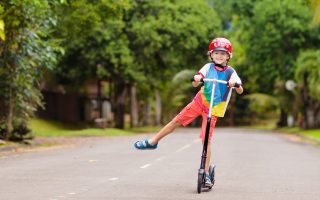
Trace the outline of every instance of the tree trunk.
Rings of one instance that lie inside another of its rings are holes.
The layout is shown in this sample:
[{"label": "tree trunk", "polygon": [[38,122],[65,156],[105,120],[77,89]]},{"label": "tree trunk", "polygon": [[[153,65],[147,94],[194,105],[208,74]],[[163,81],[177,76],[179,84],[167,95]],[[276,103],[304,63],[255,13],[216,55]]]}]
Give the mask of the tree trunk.
[{"label": "tree trunk", "polygon": [[156,97],[156,125],[161,125],[161,114],[162,110],[161,99],[161,95],[159,91],[157,89],[156,91],[156,95],[155,93]]},{"label": "tree trunk", "polygon": [[12,89],[10,89],[8,102],[8,106],[6,123],[6,127],[7,131],[5,139],[8,140],[9,140],[10,134],[12,133],[13,129],[13,109],[14,105],[12,93]]},{"label": "tree trunk", "polygon": [[308,129],[315,128],[315,120],[314,118],[315,114],[314,110],[311,106],[311,105],[307,108],[306,113],[306,128]]},{"label": "tree trunk", "polygon": [[283,127],[287,126],[287,120],[288,114],[282,109],[281,108],[280,118],[277,124],[278,127]]},{"label": "tree trunk", "polygon": [[103,113],[102,108],[102,94],[101,89],[102,91],[101,82],[98,78],[97,83],[97,102],[99,114],[99,118],[103,118],[102,113]]},{"label": "tree trunk", "polygon": [[138,102],[136,93],[136,89],[135,85],[131,85],[131,89],[130,93],[131,97],[131,117],[130,124],[131,122],[131,127],[137,127],[138,125]]},{"label": "tree trunk", "polygon": [[117,128],[123,129],[124,127],[125,109],[125,102],[127,91],[127,89],[125,85],[124,84],[120,84],[119,86],[118,84],[118,91],[116,99],[116,107],[115,111],[116,127]]},{"label": "tree trunk", "polygon": [[144,109],[143,116],[143,125],[146,126],[150,125],[151,123],[151,106],[149,102],[147,102],[144,106],[143,111]]},{"label": "tree trunk", "polygon": [[305,118],[306,121],[304,122],[306,123],[305,128],[308,129],[312,129],[319,128],[320,126],[320,106],[317,100],[313,99],[309,96],[309,100],[308,107],[304,110],[306,110],[305,115],[306,115]]},{"label": "tree trunk", "polygon": [[[11,86],[11,82],[12,82],[15,69],[16,66],[14,61],[10,57],[9,42],[4,42],[4,46],[3,55],[2,60],[3,58],[3,63],[5,63],[5,65],[1,67],[7,66],[6,67],[7,75],[9,76],[5,77],[4,76],[5,87],[7,87],[8,96],[5,95],[4,100],[3,98],[4,109],[8,112],[4,114],[5,118],[5,126],[7,130],[6,131],[5,140],[9,140],[10,137],[14,128],[13,126],[14,114],[14,96],[13,89]],[[6,40],[8,41],[12,39],[13,37],[13,31],[6,31]]]},{"label": "tree trunk", "polygon": [[315,116],[315,128],[320,128],[320,108],[318,107],[316,112],[314,113],[316,113]]},{"label": "tree trunk", "polygon": [[303,84],[301,90],[302,99],[303,107],[303,117],[302,128],[307,129],[315,128],[316,126],[316,121],[317,109],[316,102],[310,97],[308,87],[308,74],[304,74],[303,80]]}]

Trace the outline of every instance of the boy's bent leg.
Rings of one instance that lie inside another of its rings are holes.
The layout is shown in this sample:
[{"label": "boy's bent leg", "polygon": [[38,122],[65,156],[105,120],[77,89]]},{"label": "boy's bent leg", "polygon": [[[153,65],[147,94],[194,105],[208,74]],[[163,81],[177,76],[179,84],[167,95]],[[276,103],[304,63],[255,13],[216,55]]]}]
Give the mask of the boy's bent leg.
[{"label": "boy's bent leg", "polygon": [[[211,120],[209,133],[209,137],[207,149],[207,157],[205,165],[205,172],[207,172],[209,171],[209,167],[211,162],[211,144],[213,136],[213,134],[215,126],[217,119],[217,117],[212,117]],[[202,122],[202,127],[200,133],[200,137],[202,138],[202,142],[204,142],[206,129],[207,119],[207,118],[206,114],[202,114],[203,121]]]},{"label": "boy's bent leg", "polygon": [[211,144],[209,141],[207,148],[207,156],[205,166],[205,172],[209,172],[209,168],[211,161]]},{"label": "boy's bent leg", "polygon": [[211,161],[211,142],[209,142],[208,145],[207,152],[207,156],[205,166],[205,175],[206,173],[205,185],[209,187],[212,187],[213,185],[212,180],[213,182],[212,178],[213,179],[210,174],[209,172],[209,168]]}]

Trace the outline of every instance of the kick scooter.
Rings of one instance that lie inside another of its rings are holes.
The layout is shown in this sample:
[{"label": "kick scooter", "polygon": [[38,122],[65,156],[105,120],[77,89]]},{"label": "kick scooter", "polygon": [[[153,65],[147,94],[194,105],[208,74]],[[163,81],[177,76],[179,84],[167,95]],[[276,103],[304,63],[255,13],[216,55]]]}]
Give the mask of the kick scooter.
[{"label": "kick scooter", "polygon": [[[215,180],[215,165],[209,166],[209,174],[211,178],[212,182],[212,186],[209,187],[205,185],[205,166],[207,155],[207,151],[209,136],[210,127],[212,114],[212,108],[214,100],[215,87],[217,83],[223,84],[227,84],[228,86],[228,82],[226,81],[214,79],[205,78],[200,81],[201,82],[212,82],[212,88],[209,112],[207,116],[207,121],[205,133],[205,137],[203,145],[200,168],[198,171],[198,175],[197,190],[198,193],[201,193],[203,188],[211,189],[213,187]],[[235,87],[239,87],[241,85],[237,83],[236,82]]]}]

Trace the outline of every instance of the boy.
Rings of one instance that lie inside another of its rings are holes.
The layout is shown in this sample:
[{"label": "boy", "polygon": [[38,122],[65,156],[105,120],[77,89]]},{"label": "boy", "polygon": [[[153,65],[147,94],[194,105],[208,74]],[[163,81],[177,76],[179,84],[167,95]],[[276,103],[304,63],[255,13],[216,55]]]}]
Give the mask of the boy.
[{"label": "boy", "polygon": [[[210,127],[208,147],[207,150],[207,157],[205,166],[206,180],[206,186],[213,186],[208,172],[211,158],[211,141],[213,133],[213,127],[214,129],[218,117],[223,117],[231,95],[232,87],[239,86],[235,89],[238,94],[244,93],[241,85],[241,81],[236,72],[233,68],[227,65],[229,60],[232,58],[232,44],[227,38],[216,38],[210,43],[209,47],[208,54],[212,62],[207,64],[201,68],[198,74],[194,75],[194,80],[192,83],[193,87],[197,87],[199,85],[202,78],[211,78],[228,81],[228,86],[217,83],[214,97],[214,101],[212,109],[212,115]],[[212,83],[206,81],[194,98],[192,102],[187,105],[176,117],[159,131],[156,135],[149,139],[138,141],[134,144],[135,148],[142,150],[149,149],[156,149],[160,140],[171,132],[176,128],[181,125],[185,126],[192,122],[197,116],[202,115],[202,126],[200,134],[203,143],[205,136],[205,132],[210,103],[212,87]]]}]

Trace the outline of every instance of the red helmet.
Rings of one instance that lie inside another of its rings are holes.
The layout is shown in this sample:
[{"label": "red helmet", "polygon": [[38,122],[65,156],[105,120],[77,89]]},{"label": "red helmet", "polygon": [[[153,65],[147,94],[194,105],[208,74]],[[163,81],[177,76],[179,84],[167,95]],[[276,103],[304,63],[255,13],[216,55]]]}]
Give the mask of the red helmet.
[{"label": "red helmet", "polygon": [[228,39],[224,38],[216,38],[212,40],[209,46],[208,54],[209,54],[213,51],[216,50],[220,51],[224,51],[228,53],[230,57],[231,60],[232,54],[232,45],[230,41]]}]

